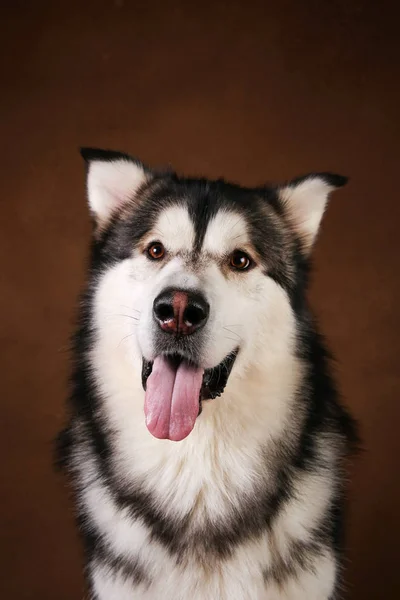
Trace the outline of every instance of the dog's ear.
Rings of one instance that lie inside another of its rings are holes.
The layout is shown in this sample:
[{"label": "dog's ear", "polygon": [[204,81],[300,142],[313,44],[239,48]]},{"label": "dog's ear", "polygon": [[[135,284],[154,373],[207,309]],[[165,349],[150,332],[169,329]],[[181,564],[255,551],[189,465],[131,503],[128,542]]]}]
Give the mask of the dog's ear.
[{"label": "dog's ear", "polygon": [[113,214],[127,203],[133,201],[139,190],[150,176],[149,170],[139,161],[124,153],[94,148],[81,148],[80,152],[86,164],[87,173],[87,192],[89,207],[97,225],[101,227],[107,223]]},{"label": "dog's ear", "polygon": [[279,197],[284,209],[294,230],[300,238],[304,252],[307,254],[310,252],[317,235],[322,217],[326,206],[329,194],[334,190],[345,185],[348,180],[346,177],[329,173],[317,173],[307,175],[296,179],[278,188]]}]

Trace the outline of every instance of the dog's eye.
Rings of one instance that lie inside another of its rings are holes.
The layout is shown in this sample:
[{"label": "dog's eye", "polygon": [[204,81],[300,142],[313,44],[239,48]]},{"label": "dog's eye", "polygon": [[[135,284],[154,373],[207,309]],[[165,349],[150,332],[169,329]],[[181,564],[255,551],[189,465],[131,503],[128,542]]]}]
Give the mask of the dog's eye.
[{"label": "dog's eye", "polygon": [[230,266],[236,270],[240,270],[243,271],[248,269],[252,265],[252,261],[248,255],[244,252],[239,250],[235,250],[237,251],[233,252],[230,258]]},{"label": "dog's eye", "polygon": [[147,249],[147,253],[150,259],[155,260],[159,260],[163,258],[165,254],[165,249],[163,245],[159,242],[153,242]]}]

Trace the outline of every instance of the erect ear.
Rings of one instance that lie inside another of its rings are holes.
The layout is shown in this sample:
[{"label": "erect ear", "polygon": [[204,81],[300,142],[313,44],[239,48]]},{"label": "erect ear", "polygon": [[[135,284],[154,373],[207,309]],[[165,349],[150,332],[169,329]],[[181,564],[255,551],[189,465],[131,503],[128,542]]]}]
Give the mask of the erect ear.
[{"label": "erect ear", "polygon": [[303,249],[306,254],[309,253],[316,238],[329,195],[332,191],[346,184],[348,180],[346,177],[329,173],[318,173],[314,174],[310,174],[292,181],[278,189],[279,197],[286,213],[294,229],[301,240]]},{"label": "erect ear", "polygon": [[146,181],[151,173],[137,160],[126,154],[118,152],[93,148],[81,148],[80,152],[87,165],[87,193],[89,206],[97,225],[101,227],[110,219],[113,213],[135,198],[139,189]]}]

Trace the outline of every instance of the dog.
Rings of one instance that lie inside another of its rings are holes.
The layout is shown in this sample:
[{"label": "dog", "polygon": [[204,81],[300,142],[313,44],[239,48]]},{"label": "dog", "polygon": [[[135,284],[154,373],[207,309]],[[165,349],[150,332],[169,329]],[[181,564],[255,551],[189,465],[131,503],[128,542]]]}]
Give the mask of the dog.
[{"label": "dog", "polygon": [[81,534],[89,598],[95,600],[332,600],[338,598],[342,586],[343,520],[346,460],[357,443],[357,424],[338,398],[327,350],[306,300],[311,253],[330,192],[344,185],[347,178],[329,173],[313,173],[282,184],[248,188],[222,180],[178,176],[174,171],[152,169],[125,153],[84,147],[81,151],[86,167],[88,205],[94,222],[87,281],[81,300],[74,343],[67,425],[58,438],[58,461],[69,477]]}]

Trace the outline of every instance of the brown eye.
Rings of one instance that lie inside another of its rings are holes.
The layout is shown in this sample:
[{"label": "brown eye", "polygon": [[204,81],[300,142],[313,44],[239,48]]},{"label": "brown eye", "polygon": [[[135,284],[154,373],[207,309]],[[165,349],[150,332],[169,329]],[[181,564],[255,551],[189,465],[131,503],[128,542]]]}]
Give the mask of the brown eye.
[{"label": "brown eye", "polygon": [[158,242],[154,242],[156,243],[153,243],[148,247],[147,252],[148,256],[153,260],[158,260],[163,258],[165,254],[165,250],[164,246],[160,243]]},{"label": "brown eye", "polygon": [[231,255],[230,260],[230,264],[234,269],[243,271],[248,269],[251,266],[252,262],[249,256],[243,251],[237,250]]}]

